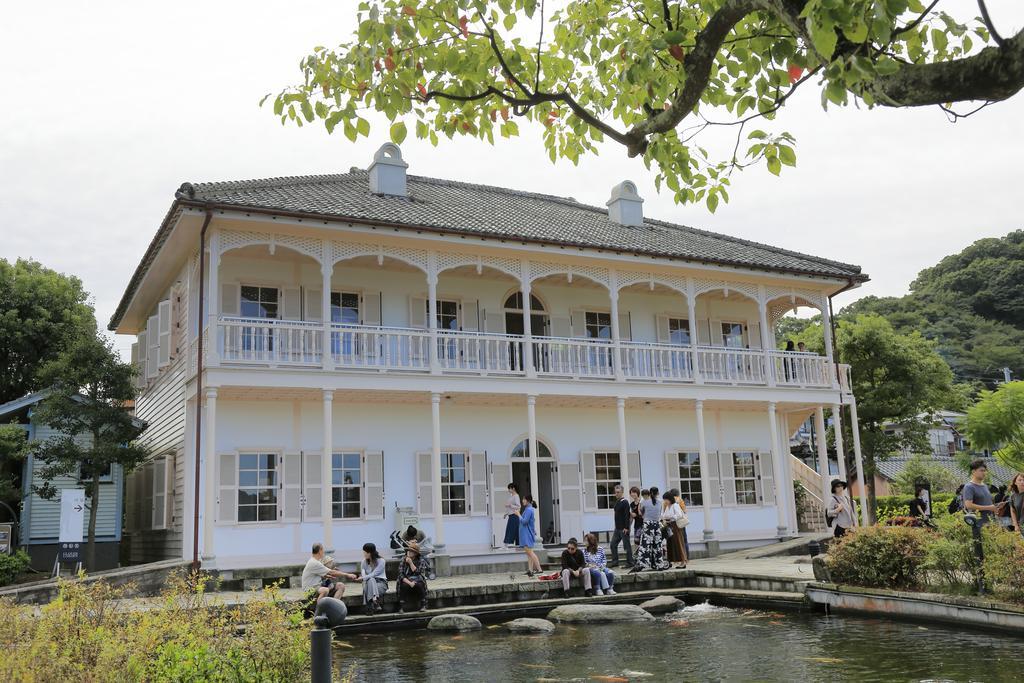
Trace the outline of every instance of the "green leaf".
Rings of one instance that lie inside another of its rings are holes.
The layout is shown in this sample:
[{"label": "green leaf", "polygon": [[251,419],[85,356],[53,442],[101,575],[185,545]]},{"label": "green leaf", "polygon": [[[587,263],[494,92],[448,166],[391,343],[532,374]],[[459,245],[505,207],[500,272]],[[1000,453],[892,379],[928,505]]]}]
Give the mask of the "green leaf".
[{"label": "green leaf", "polygon": [[816,21],[810,21],[810,32],[813,44],[819,53],[826,59],[831,59],[834,53],[837,43],[838,37],[831,22],[823,23]]},{"label": "green leaf", "polygon": [[370,135],[370,122],[366,119],[356,117],[356,126],[357,132],[365,137]]},{"label": "green leaf", "polygon": [[718,205],[719,201],[717,194],[713,193],[708,193],[706,201],[706,205],[708,209],[711,213],[715,213],[716,209]]},{"label": "green leaf", "polygon": [[685,39],[685,34],[681,31],[674,30],[664,33],[664,41],[672,45],[680,45]]},{"label": "green leaf", "polygon": [[406,138],[407,132],[406,124],[401,121],[397,121],[390,127],[390,136],[393,143],[400,145],[404,140]]},{"label": "green leaf", "polygon": [[795,152],[792,147],[785,145],[778,145],[779,158],[781,163],[790,166],[796,166],[796,157]]},{"label": "green leaf", "polygon": [[774,175],[778,176],[781,171],[781,163],[778,157],[774,156],[769,156],[771,157],[767,157],[767,166],[769,171]]}]

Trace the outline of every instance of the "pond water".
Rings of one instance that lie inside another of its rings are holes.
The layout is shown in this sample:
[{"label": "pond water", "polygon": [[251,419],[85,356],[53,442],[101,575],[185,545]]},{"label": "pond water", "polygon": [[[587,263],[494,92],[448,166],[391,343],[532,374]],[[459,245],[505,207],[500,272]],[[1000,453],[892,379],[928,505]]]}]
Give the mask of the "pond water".
[{"label": "pond water", "polygon": [[550,636],[512,635],[498,625],[461,636],[415,631],[347,636],[335,645],[335,676],[349,674],[357,682],[451,681],[536,682],[575,681],[750,681],[1024,681],[1024,638],[887,620],[721,608],[705,604],[692,606],[649,623],[583,626],[562,625]]}]

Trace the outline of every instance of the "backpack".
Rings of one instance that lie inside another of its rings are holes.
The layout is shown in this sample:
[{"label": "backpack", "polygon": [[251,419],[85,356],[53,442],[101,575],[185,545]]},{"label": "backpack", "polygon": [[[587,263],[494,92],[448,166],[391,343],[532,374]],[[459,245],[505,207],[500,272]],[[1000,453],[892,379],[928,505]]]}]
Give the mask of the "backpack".
[{"label": "backpack", "polygon": [[830,515],[827,509],[824,512],[824,516],[827,527],[831,527],[833,524],[836,518]]},{"label": "backpack", "polygon": [[948,514],[954,514],[960,511],[963,507],[962,501],[959,495],[955,495],[948,505],[947,510]]}]

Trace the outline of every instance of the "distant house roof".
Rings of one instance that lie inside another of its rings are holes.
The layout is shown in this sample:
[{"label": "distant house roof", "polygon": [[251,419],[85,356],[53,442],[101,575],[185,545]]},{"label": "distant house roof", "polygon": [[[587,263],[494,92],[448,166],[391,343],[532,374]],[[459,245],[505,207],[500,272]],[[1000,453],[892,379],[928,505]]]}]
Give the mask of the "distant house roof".
[{"label": "distant house roof", "polygon": [[579,203],[575,199],[476,184],[411,175],[407,177],[408,196],[400,197],[371,193],[367,171],[353,168],[350,173],[223,182],[183,184],[159,231],[142,260],[109,324],[115,330],[143,276],[163,242],[163,233],[169,230],[181,207],[208,207],[296,217],[325,218],[535,243],[598,249],[800,275],[828,277],[859,282],[868,280],[861,267],[646,217],[642,226],[626,226],[610,220],[607,209]]},{"label": "distant house roof", "polygon": [[[890,481],[895,480],[904,469],[912,457],[899,456],[876,461],[876,468],[879,475]],[[985,460],[990,476],[991,482],[998,485],[1007,484],[1011,481],[1014,474],[1013,470],[1003,465],[993,457],[978,457]],[[959,479],[966,481],[969,473],[962,469],[957,462],[955,457],[949,456],[930,456],[929,461],[938,464]]]},{"label": "distant house roof", "polygon": [[[25,408],[41,402],[47,398],[52,392],[52,388],[46,388],[0,405],[0,419],[13,414]],[[147,426],[145,422],[133,416],[132,419],[135,426],[139,428],[143,428]],[[88,400],[86,396],[79,394],[76,399],[80,401]],[[134,408],[134,401],[132,401],[130,406],[126,406],[130,414]]]}]

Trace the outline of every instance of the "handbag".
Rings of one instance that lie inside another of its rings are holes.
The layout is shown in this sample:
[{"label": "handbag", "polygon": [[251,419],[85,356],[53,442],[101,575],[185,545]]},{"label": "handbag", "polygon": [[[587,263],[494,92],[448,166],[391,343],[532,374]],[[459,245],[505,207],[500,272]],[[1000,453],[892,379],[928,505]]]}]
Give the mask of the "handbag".
[{"label": "handbag", "polygon": [[673,528],[670,524],[662,523],[660,527],[662,537],[667,540],[673,536],[674,532]]},{"label": "handbag", "polygon": [[689,523],[689,519],[686,511],[682,512],[680,517],[676,518],[675,523],[677,528],[684,529]]}]

